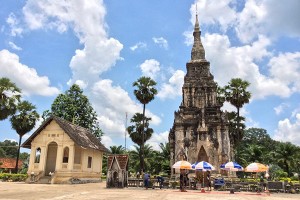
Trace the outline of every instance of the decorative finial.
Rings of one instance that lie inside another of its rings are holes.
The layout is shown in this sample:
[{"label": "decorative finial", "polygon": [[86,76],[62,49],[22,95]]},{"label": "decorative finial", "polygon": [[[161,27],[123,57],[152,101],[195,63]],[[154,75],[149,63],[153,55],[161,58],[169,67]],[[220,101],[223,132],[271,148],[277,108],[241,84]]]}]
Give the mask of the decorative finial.
[{"label": "decorative finial", "polygon": [[197,8],[197,3],[196,6],[196,15],[198,15]]}]

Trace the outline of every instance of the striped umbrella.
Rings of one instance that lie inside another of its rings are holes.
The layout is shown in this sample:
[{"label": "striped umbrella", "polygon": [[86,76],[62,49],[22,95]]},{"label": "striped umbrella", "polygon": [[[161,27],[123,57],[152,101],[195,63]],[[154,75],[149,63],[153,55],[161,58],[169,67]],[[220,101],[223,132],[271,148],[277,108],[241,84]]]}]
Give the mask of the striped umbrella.
[{"label": "striped umbrella", "polygon": [[210,163],[203,161],[199,162],[197,162],[192,165],[192,168],[196,170],[201,170],[203,174],[202,178],[203,176],[202,184],[203,182],[202,186],[204,189],[204,171],[210,171],[215,170],[215,167],[210,164]]},{"label": "striped umbrella", "polygon": [[203,161],[199,162],[197,162],[192,165],[192,168],[196,170],[208,171],[215,170],[215,167],[210,164],[210,163]]},{"label": "striped umbrella", "polygon": [[228,171],[242,171],[243,169],[243,167],[237,163],[235,162],[229,162],[222,164],[220,167],[220,169]]},{"label": "striped umbrella", "polygon": [[190,163],[187,161],[177,161],[172,167],[172,168],[179,169],[192,169],[192,167],[191,163]]},{"label": "striped umbrella", "polygon": [[264,165],[260,163],[252,163],[248,165],[245,169],[246,172],[264,172],[268,170],[268,166]]}]

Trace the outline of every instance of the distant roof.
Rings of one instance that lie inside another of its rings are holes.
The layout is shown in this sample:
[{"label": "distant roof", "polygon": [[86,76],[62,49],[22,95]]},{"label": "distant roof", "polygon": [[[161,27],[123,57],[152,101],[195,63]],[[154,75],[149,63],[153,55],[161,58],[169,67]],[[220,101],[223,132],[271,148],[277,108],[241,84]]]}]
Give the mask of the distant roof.
[{"label": "distant roof", "polygon": [[[5,169],[14,169],[16,165],[16,158],[0,158],[0,168]],[[19,160],[18,164],[18,168],[21,168],[23,164],[23,161],[21,160]]]},{"label": "distant roof", "polygon": [[129,156],[125,154],[110,154],[112,155],[108,155],[108,160],[107,167],[108,165],[108,170],[111,169],[113,162],[114,158],[115,158],[121,170],[122,168],[122,170],[125,169],[125,171],[128,163],[128,160]]},{"label": "distant roof", "polygon": [[38,134],[53,120],[57,121],[56,122],[72,140],[78,145],[84,147],[106,152],[110,152],[109,151],[99,140],[99,139],[94,136],[89,130],[78,125],[73,124],[68,121],[65,120],[56,116],[51,116],[43,122],[41,126],[22,144],[22,147],[27,148],[31,148],[31,143]]}]

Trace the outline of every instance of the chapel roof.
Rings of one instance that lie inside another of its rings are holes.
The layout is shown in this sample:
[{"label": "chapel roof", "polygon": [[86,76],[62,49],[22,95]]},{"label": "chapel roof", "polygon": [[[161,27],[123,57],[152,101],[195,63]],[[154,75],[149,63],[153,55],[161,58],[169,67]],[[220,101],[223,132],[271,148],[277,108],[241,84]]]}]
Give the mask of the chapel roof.
[{"label": "chapel roof", "polygon": [[41,126],[22,144],[22,147],[26,148],[30,148],[31,147],[31,143],[36,136],[52,121],[54,120],[75,143],[80,146],[85,148],[89,148],[101,151],[108,152],[110,151],[99,141],[99,139],[94,136],[89,130],[78,125],[74,124],[59,117],[55,116],[51,116],[43,122]]}]

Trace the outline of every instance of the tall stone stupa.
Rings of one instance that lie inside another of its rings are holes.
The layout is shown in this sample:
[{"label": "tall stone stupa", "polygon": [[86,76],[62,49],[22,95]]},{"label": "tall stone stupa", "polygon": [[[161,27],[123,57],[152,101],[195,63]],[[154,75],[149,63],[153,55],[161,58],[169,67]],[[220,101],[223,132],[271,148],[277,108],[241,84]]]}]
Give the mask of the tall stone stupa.
[{"label": "tall stone stupa", "polygon": [[[222,103],[217,102],[217,84],[214,80],[214,76],[210,73],[210,62],[205,59],[205,51],[201,41],[201,34],[197,13],[196,18],[193,35],[194,37],[194,42],[191,53],[191,60],[186,63],[186,74],[184,78],[184,83],[182,89],[182,101],[178,111],[174,113],[175,117],[173,125],[169,133],[169,139],[171,151],[171,157],[170,164],[171,166],[176,162],[180,160],[187,160],[192,163],[199,161],[206,161],[210,163],[218,169],[221,164],[229,160],[231,153],[230,143],[228,129],[228,121],[225,113],[220,110]],[[172,169],[172,174],[175,172]]]}]

